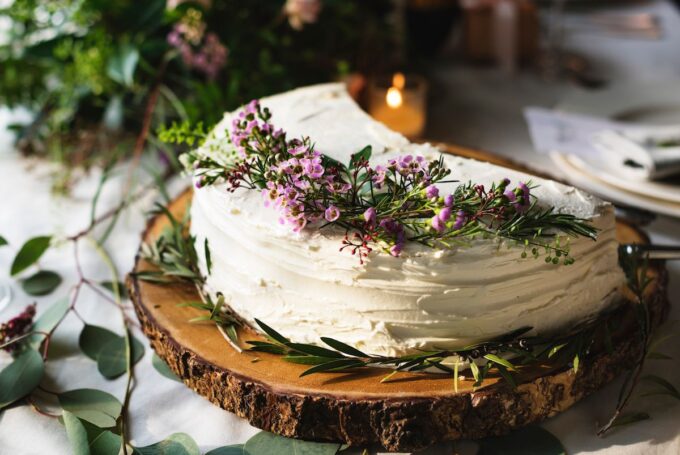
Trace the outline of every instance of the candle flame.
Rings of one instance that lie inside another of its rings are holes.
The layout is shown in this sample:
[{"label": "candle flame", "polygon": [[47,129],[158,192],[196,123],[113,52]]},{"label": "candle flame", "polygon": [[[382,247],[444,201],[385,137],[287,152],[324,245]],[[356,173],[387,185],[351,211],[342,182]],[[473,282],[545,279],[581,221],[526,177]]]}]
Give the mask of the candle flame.
[{"label": "candle flame", "polygon": [[401,92],[398,88],[394,87],[390,87],[387,92],[386,97],[386,101],[389,107],[393,108],[397,108],[401,106],[403,101]]}]

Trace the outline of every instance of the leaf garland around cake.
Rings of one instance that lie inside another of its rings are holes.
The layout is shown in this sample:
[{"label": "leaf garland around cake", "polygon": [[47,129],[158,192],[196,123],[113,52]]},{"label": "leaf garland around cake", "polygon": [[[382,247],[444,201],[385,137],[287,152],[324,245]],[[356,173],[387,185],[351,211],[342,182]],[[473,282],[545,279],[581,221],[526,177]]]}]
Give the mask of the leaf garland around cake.
[{"label": "leaf garland around cake", "polygon": [[[527,335],[532,327],[525,327],[492,339],[455,349],[436,349],[395,357],[370,355],[337,339],[325,337],[320,339],[324,346],[317,344],[298,343],[290,340],[262,321],[257,321],[259,332],[265,335],[265,340],[246,340],[250,351],[280,355],[284,361],[310,366],[300,376],[324,372],[340,372],[354,369],[379,366],[388,369],[382,381],[388,383],[397,372],[438,372],[452,375],[454,391],[458,390],[461,373],[469,370],[475,388],[481,387],[485,379],[494,375],[513,387],[517,384],[516,375],[534,365],[549,365],[555,368],[568,366],[578,372],[596,344],[612,350],[609,327],[604,317],[576,327],[570,332],[549,339]],[[242,321],[232,313],[223,295],[219,294],[214,298],[204,290],[205,278],[199,269],[196,248],[204,248],[209,255],[208,244],[197,245],[194,237],[190,235],[188,212],[180,220],[160,204],[152,213],[166,217],[169,221],[168,226],[153,242],[142,245],[141,256],[156,268],[136,273],[139,279],[162,285],[179,282],[195,288],[202,300],[185,302],[179,305],[195,308],[205,313],[189,321],[196,323],[214,323],[233,347],[240,351],[236,328],[243,325]]]},{"label": "leaf garland around cake", "polygon": [[[453,182],[441,156],[433,161],[421,156],[407,155],[388,160],[386,165],[370,165],[372,150],[370,144],[352,155],[349,164],[341,163],[317,151],[310,137],[288,139],[287,133],[271,124],[271,112],[254,99],[234,117],[230,131],[225,131],[225,139],[217,139],[214,133],[206,133],[202,124],[193,129],[186,123],[162,130],[159,135],[162,140],[175,144],[200,145],[197,149],[185,153],[180,158],[188,172],[193,173],[196,188],[223,183],[230,192],[241,188],[261,191],[264,206],[273,208],[279,215],[279,222],[295,232],[308,228],[323,229],[334,226],[345,231],[340,250],[349,250],[362,263],[376,247],[394,256],[400,256],[408,241],[434,248],[454,248],[476,238],[495,238],[507,240],[523,248],[522,257],[544,255],[545,262],[569,265],[575,260],[569,255],[569,238],[574,237],[596,238],[597,230],[588,220],[556,211],[554,207],[542,206],[532,191],[532,182],[520,182],[513,189],[506,178],[488,187],[472,182],[462,183],[450,194],[440,194],[438,184]],[[221,147],[226,141],[228,148]]]}]

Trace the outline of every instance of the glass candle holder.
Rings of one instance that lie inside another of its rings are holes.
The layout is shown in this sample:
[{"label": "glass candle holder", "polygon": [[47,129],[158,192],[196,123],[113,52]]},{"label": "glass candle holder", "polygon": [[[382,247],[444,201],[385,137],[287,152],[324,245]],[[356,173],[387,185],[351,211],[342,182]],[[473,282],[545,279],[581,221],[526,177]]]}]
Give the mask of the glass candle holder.
[{"label": "glass candle holder", "polygon": [[371,116],[393,130],[398,132],[411,139],[419,138],[423,133],[426,125],[427,99],[427,81],[421,76],[410,74],[396,73],[391,76],[380,77],[372,80],[369,86],[368,101],[368,111]]}]

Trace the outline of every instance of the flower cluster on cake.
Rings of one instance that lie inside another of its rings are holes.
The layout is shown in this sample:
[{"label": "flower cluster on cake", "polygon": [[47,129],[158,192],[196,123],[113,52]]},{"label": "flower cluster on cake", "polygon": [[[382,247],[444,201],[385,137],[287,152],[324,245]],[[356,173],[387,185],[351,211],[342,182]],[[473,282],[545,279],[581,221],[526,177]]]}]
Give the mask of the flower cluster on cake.
[{"label": "flower cluster on cake", "polygon": [[240,319],[265,332],[275,343],[317,343],[321,340],[342,340],[338,347],[376,357],[408,356],[423,352],[455,350],[520,333],[539,338],[569,332],[591,320],[614,303],[625,278],[619,266],[612,205],[571,187],[482,162],[442,154],[434,145],[412,143],[364,114],[339,84],[324,84],[300,89],[256,101],[225,117],[197,148],[181,157],[195,182],[190,231],[204,294],[210,301],[223,303]]}]

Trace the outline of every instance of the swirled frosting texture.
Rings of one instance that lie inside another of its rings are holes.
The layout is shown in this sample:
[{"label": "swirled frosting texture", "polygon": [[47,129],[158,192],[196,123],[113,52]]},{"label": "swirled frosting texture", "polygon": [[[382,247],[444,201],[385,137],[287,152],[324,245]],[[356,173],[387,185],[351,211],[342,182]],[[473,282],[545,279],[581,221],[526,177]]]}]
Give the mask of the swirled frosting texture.
[{"label": "swirled frosting texture", "polygon": [[[577,261],[571,266],[547,264],[542,259],[520,258],[521,249],[492,239],[471,241],[449,250],[436,250],[411,242],[398,259],[381,252],[372,252],[366,264],[360,265],[356,257],[338,251],[344,231],[309,229],[297,234],[278,224],[276,211],[264,207],[259,191],[240,189],[231,193],[218,184],[195,190],[191,214],[191,230],[199,246],[207,239],[213,264],[205,286],[210,293],[223,293],[232,309],[247,321],[262,320],[296,342],[318,342],[320,335],[336,338],[373,354],[396,355],[429,348],[453,348],[500,335],[521,327],[531,326],[538,335],[564,329],[595,316],[612,302],[624,278],[618,264],[612,206],[575,188],[473,160],[444,156],[455,180],[489,184],[508,176],[514,183],[530,180],[539,186],[533,192],[542,203],[554,206],[560,211],[588,218],[601,230],[597,242],[585,238],[571,239],[571,254]],[[310,136],[320,152],[347,163],[351,154],[370,144],[374,151],[371,160],[376,165],[397,155],[418,154],[435,159],[441,152],[430,144],[413,144],[370,118],[347,95],[342,85],[326,84],[299,89],[261,100],[273,113],[272,123],[288,132],[289,137]],[[231,119],[229,113],[215,130],[216,138],[205,144],[200,151],[220,160],[231,147],[223,137]],[[202,272],[207,273],[202,248],[198,248]],[[452,191],[456,183],[440,184],[441,191]]]}]

